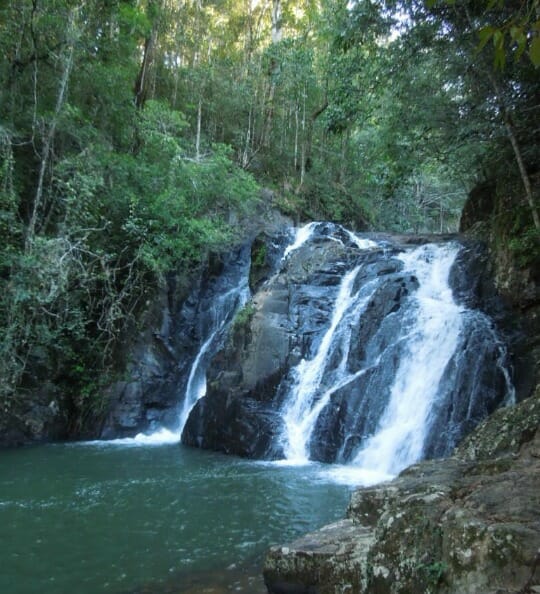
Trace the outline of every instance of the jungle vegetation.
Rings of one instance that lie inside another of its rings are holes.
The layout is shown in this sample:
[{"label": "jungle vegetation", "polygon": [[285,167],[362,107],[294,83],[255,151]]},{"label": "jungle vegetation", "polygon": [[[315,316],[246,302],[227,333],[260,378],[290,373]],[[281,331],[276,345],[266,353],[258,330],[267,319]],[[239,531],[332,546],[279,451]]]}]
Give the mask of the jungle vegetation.
[{"label": "jungle vegetation", "polygon": [[537,1],[304,0],[0,0],[0,403],[6,412],[41,377],[69,388],[75,409],[85,408],[114,367],[115,348],[169,270],[193,271],[210,252],[238,242],[240,228],[264,208],[261,187],[270,189],[274,206],[297,220],[330,219],[354,228],[410,232],[444,232],[456,230],[464,200],[476,183],[502,177],[515,197],[509,211],[521,249],[538,241],[539,88],[540,32]]}]

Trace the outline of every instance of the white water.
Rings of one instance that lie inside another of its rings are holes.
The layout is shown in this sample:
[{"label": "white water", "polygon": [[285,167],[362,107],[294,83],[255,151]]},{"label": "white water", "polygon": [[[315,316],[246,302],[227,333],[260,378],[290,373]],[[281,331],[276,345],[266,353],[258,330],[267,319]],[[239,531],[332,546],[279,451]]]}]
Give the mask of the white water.
[{"label": "white water", "polygon": [[[449,272],[459,249],[454,245],[425,245],[398,256],[404,263],[404,271],[409,272],[418,279],[419,287],[413,298],[414,304],[400,334],[395,337],[395,342],[404,342],[407,346],[394,380],[388,404],[373,435],[366,441],[350,466],[335,466],[328,471],[337,482],[371,484],[388,479],[421,457],[428,428],[429,412],[436,401],[439,384],[445,369],[456,348],[461,327],[461,307],[455,303],[448,281]],[[339,288],[329,326],[314,357],[309,360],[303,359],[294,371],[294,383],[282,412],[284,427],[282,442],[287,464],[306,464],[309,460],[309,444],[319,416],[335,392],[379,364],[381,355],[367,367],[352,374],[345,369],[350,340],[350,322],[363,314],[376,286],[365,285],[355,295],[351,292],[359,269],[355,268],[345,275]],[[339,341],[342,355],[335,370],[328,372],[325,365]]]},{"label": "white water", "polygon": [[319,223],[317,222],[312,222],[300,227],[295,229],[295,236],[293,241],[285,250],[283,255],[282,260],[284,260],[294,251],[298,249],[309,240],[315,229]]},{"label": "white water", "polygon": [[352,232],[346,229],[348,235],[351,240],[359,249],[363,250],[378,247],[377,243],[371,240],[364,238],[360,238]]},{"label": "white water", "polygon": [[346,275],[341,283],[335,304],[330,325],[325,334],[314,358],[310,360],[303,359],[295,370],[295,382],[292,394],[288,398],[283,414],[284,428],[284,451],[287,459],[300,462],[308,460],[307,445],[319,413],[322,408],[316,405],[315,398],[320,386],[328,354],[339,324],[345,313],[352,303],[354,298],[351,294],[353,284],[359,269],[355,268]]},{"label": "white water", "polygon": [[395,474],[420,459],[428,428],[427,421],[429,413],[436,400],[438,389],[444,370],[456,348],[461,327],[460,313],[464,310],[455,303],[448,281],[449,273],[458,251],[457,247],[452,245],[439,246],[426,245],[400,256],[405,265],[405,270],[415,274],[419,282],[419,288],[415,296],[416,305],[414,330],[407,340],[408,351],[401,361],[392,387],[390,400],[374,434],[370,437],[354,459],[354,465],[362,469],[389,475]]},{"label": "white water", "polygon": [[[323,223],[319,222],[311,222],[303,226],[295,229],[295,236],[293,242],[285,249],[282,259],[283,261],[293,252],[297,250],[310,240],[316,228]],[[360,238],[354,233],[347,229],[342,228],[349,238],[359,249],[364,250],[374,248],[378,246],[377,242],[364,238]],[[339,238],[328,235],[325,239],[338,242],[342,244],[343,243]]]},{"label": "white water", "polygon": [[79,442],[79,445],[96,445],[101,447],[118,446],[126,447],[124,446],[138,447],[157,446],[178,443],[180,437],[176,431],[172,431],[162,428],[151,434],[140,433],[131,438],[121,438],[110,440],[99,440],[84,442]]},{"label": "white water", "polygon": [[179,438],[180,438],[190,413],[197,401],[205,395],[207,387],[206,376],[206,371],[203,366],[204,358],[212,345],[219,331],[224,326],[224,319],[221,324],[212,331],[209,336],[200,349],[192,365],[186,387],[185,395],[181,411],[179,417],[177,432]]},{"label": "white water", "polygon": [[233,320],[235,315],[247,302],[250,297],[249,291],[247,266],[246,271],[241,275],[239,284],[218,297],[208,310],[207,314],[210,318],[210,329],[193,362],[190,371],[183,400],[176,427],[172,431],[162,427],[150,434],[141,433],[132,438],[127,438],[112,440],[103,443],[114,445],[162,445],[179,442],[190,414],[199,399],[205,396],[207,387],[206,372],[211,356],[219,346],[221,340]]},{"label": "white water", "polygon": [[239,285],[219,297],[213,305],[210,312],[212,323],[208,337],[202,345],[192,365],[189,375],[182,407],[179,417],[176,431],[179,440],[192,410],[198,401],[205,396],[207,387],[206,378],[206,372],[209,361],[209,357],[214,351],[225,331],[233,321],[235,313],[241,309],[247,302],[250,296],[247,273],[241,279]]}]

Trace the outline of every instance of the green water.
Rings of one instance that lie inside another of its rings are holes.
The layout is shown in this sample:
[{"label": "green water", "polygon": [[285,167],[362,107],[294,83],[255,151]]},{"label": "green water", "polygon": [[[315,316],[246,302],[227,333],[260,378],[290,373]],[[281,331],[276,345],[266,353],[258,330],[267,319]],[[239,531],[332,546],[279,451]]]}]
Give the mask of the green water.
[{"label": "green water", "polygon": [[56,445],[0,452],[0,593],[25,594],[171,593],[194,594],[240,591],[255,594],[265,592],[259,572],[264,553],[270,544],[285,542],[304,532],[343,516],[351,488],[336,484],[326,477],[321,466],[291,467],[247,461],[172,445],[137,447],[88,444],[84,445]]}]

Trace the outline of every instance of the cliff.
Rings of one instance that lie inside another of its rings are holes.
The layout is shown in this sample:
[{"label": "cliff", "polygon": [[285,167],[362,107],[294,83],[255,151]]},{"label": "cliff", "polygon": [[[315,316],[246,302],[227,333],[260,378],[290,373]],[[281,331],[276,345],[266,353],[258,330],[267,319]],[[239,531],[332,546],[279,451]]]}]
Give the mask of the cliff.
[{"label": "cliff", "polygon": [[[540,381],[540,232],[533,227],[530,213],[519,198],[522,193],[521,187],[516,188],[510,181],[504,179],[491,181],[479,185],[471,192],[463,210],[460,227],[461,232],[485,242],[490,256],[486,263],[485,273],[493,279],[498,293],[515,314],[508,331],[516,333],[523,330],[515,344],[516,359],[520,362],[515,374],[518,385],[525,392],[531,393]],[[540,180],[537,175],[534,186],[537,195],[539,191]]]}]

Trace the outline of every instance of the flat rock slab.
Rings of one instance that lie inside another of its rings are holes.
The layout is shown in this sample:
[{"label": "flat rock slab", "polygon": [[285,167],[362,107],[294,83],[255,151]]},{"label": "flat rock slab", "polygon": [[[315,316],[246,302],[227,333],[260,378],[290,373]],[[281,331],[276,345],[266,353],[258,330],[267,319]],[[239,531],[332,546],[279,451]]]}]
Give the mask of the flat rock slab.
[{"label": "flat rock slab", "polygon": [[286,546],[277,546],[270,549],[265,563],[264,576],[268,591],[272,594],[324,594],[353,593],[359,591],[355,585],[366,580],[361,570],[365,566],[366,556],[373,541],[373,536],[370,530],[354,523],[350,518],[326,526],[315,532],[306,535]]}]

